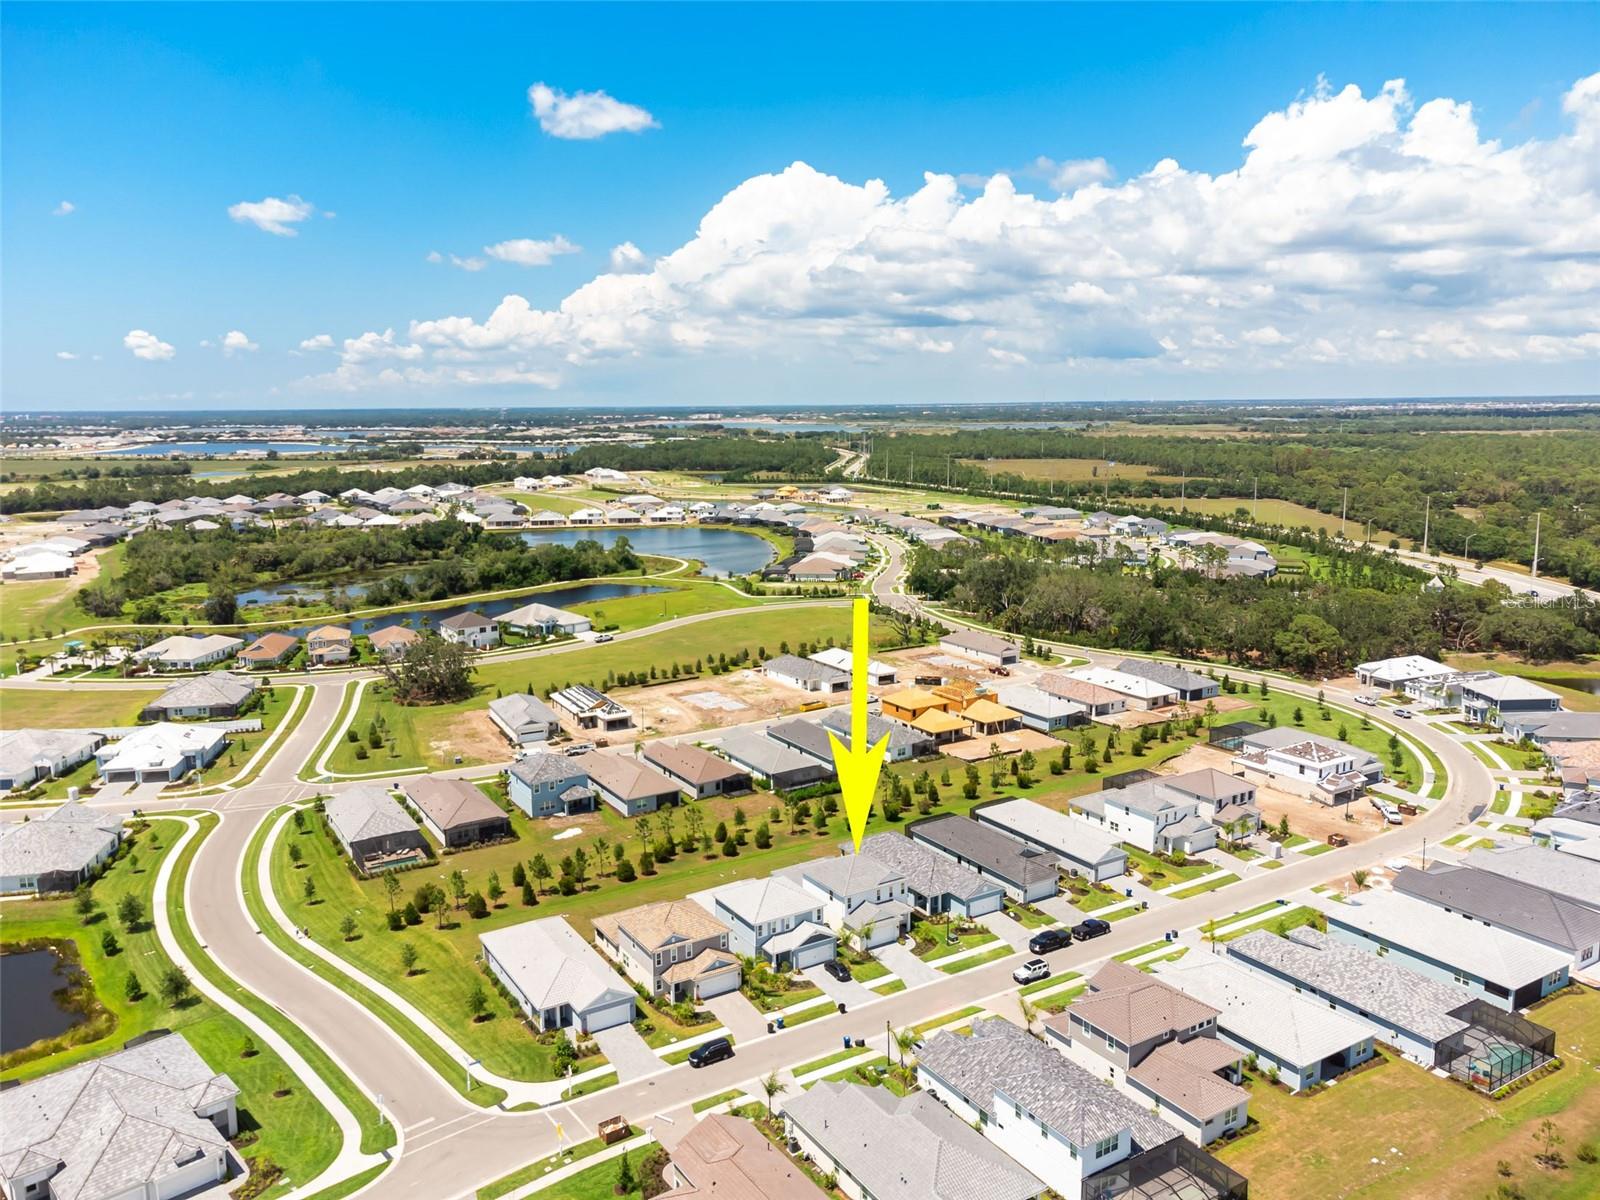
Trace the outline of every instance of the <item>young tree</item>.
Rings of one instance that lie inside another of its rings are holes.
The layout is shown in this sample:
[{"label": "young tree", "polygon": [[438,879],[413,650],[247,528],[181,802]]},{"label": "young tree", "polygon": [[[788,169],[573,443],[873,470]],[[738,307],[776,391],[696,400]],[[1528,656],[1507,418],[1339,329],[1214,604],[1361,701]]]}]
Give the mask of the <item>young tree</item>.
[{"label": "young tree", "polygon": [[125,988],[125,998],[130,1003],[136,1003],[144,998],[145,993],[137,976],[131,972],[127,977]]},{"label": "young tree", "polygon": [[545,886],[545,882],[554,876],[544,855],[540,853],[535,856],[530,865],[530,872],[542,891],[548,890]]},{"label": "young tree", "polygon": [[410,977],[414,972],[420,956],[416,947],[411,941],[402,943],[399,954],[400,963],[405,976]]},{"label": "young tree", "polygon": [[174,965],[169,967],[161,976],[160,989],[162,997],[170,1007],[176,1007],[191,995],[191,984],[183,969]]},{"label": "young tree", "polygon": [[87,884],[82,884],[74,891],[74,909],[83,925],[90,924],[98,910],[98,905]]},{"label": "young tree", "polygon": [[635,881],[637,873],[632,863],[628,859],[624,858],[616,861],[615,878],[622,883],[629,883]]},{"label": "young tree", "polygon": [[247,1034],[242,1040],[239,1057],[242,1059],[248,1059],[256,1056],[259,1052],[258,1048],[252,1036]]},{"label": "young tree", "polygon": [[384,887],[388,900],[390,913],[394,912],[397,897],[401,890],[400,878],[391,870],[384,875]]},{"label": "young tree", "polygon": [[780,1080],[778,1073],[774,1070],[760,1080],[760,1085],[766,1098],[767,1115],[769,1120],[773,1117],[772,1102],[774,1097],[787,1092],[789,1086]]},{"label": "young tree", "polygon": [[312,876],[308,875],[304,878],[303,887],[303,898],[308,904],[314,902],[316,897],[317,891],[315,881]]},{"label": "young tree", "polygon": [[339,927],[341,935],[346,942],[353,941],[359,925],[353,915],[347,914],[341,919]]},{"label": "young tree", "polygon": [[298,868],[302,863],[303,857],[303,853],[300,847],[297,843],[290,843],[287,854],[291,864]]},{"label": "young tree", "polygon": [[126,930],[130,932],[135,932],[143,922],[145,917],[145,910],[143,902],[138,896],[131,893],[124,895],[119,901],[117,907],[118,919]]},{"label": "young tree", "polygon": [[621,1157],[615,1185],[613,1190],[616,1195],[625,1197],[630,1195],[638,1188],[639,1184],[627,1155],[625,1152]]},{"label": "young tree", "polygon": [[522,888],[527,882],[527,873],[525,868],[520,861],[513,866],[511,877],[512,885],[517,888]]},{"label": "young tree", "polygon": [[459,909],[467,894],[467,884],[463,873],[459,868],[452,871],[449,877],[449,889],[455,907]]},{"label": "young tree", "polygon": [[538,902],[537,896],[534,888],[531,882],[525,879],[521,886],[520,892],[521,904],[525,907],[530,907],[537,906]]},{"label": "young tree", "polygon": [[489,998],[481,982],[475,984],[467,1000],[467,1006],[470,1016],[474,1022],[481,1021],[489,1009]]},{"label": "young tree", "polygon": [[486,887],[488,900],[492,904],[498,904],[504,894],[504,889],[501,884],[497,871],[490,871]]},{"label": "young tree", "polygon": [[755,835],[755,844],[759,850],[771,848],[772,840],[769,826],[767,822],[762,822],[757,828]]},{"label": "young tree", "polygon": [[116,936],[112,930],[108,928],[102,932],[101,941],[102,953],[107,957],[113,957],[120,952],[120,945]]}]

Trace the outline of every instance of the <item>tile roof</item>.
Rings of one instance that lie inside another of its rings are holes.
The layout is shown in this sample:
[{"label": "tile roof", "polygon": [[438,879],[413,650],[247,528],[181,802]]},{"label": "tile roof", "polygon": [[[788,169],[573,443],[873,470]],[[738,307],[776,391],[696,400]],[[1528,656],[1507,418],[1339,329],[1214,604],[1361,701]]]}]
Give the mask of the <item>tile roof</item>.
[{"label": "tile roof", "polygon": [[375,648],[382,648],[391,645],[408,645],[420,640],[421,635],[411,628],[401,625],[395,625],[376,630],[369,634],[369,640]]},{"label": "tile roof", "polygon": [[696,786],[742,778],[747,773],[724,759],[690,743],[651,742],[643,749],[643,758],[657,767]]},{"label": "tile roof", "polygon": [[1286,977],[1368,1014],[1382,1026],[1399,1028],[1438,1043],[1468,1027],[1468,1022],[1449,1015],[1474,1000],[1473,994],[1462,987],[1429,978],[1390,959],[1372,954],[1303,926],[1282,937],[1259,929],[1225,943],[1228,955],[1273,969]]},{"label": "tile roof", "polygon": [[1030,1200],[1044,1191],[1044,1185],[925,1092],[899,1098],[886,1089],[823,1081],[783,1102],[783,1113],[795,1123],[876,1200]]},{"label": "tile roof", "polygon": [[181,1035],[169,1035],[23,1083],[0,1094],[0,1176],[9,1177],[58,1163],[46,1186],[54,1200],[92,1200],[175,1183],[174,1177],[199,1153],[226,1154],[227,1142],[210,1120],[196,1115],[196,1109],[238,1096],[238,1089],[227,1075],[214,1073]]},{"label": "tile roof", "polygon": [[859,853],[895,868],[904,875],[909,889],[923,897],[949,895],[967,901],[1002,890],[999,885],[983,878],[978,872],[954,862],[944,855],[897,832],[880,832],[863,839]]},{"label": "tile roof", "polygon": [[1036,686],[1050,694],[1090,706],[1096,706],[1118,702],[1126,703],[1126,696],[1120,693],[1090,682],[1059,673],[1051,672],[1039,676]]},{"label": "tile roof", "polygon": [[137,728],[110,747],[102,749],[99,753],[104,771],[150,770],[169,769],[186,755],[205,756],[222,743],[227,735],[215,725],[160,723]]},{"label": "tile roof", "polygon": [[287,633],[271,632],[260,636],[238,655],[240,659],[259,661],[276,661],[291,651],[298,645],[299,639]]},{"label": "tile roof", "polygon": [[676,1171],[686,1182],[658,1196],[657,1200],[688,1200],[692,1197],[716,1196],[718,1200],[824,1200],[824,1194],[787,1154],[775,1152],[771,1142],[751,1122],[725,1114],[710,1114],[702,1119],[682,1137],[670,1155]]},{"label": "tile roof", "polygon": [[[1129,1046],[1216,1019],[1218,1011],[1164,982],[1114,959],[1104,964],[1088,981],[1089,990],[1071,1005],[1067,1011]],[[1069,1029],[1068,1013],[1062,1013],[1046,1022],[1052,1028]]]},{"label": "tile roof", "polygon": [[663,947],[685,941],[692,942],[728,934],[728,926],[715,918],[700,905],[690,900],[670,900],[636,907],[594,918],[593,926],[615,944],[618,933],[625,933],[642,947],[652,952]]},{"label": "tile roof", "polygon": [[1220,1070],[1238,1063],[1244,1056],[1244,1052],[1213,1037],[1196,1037],[1186,1041],[1173,1041],[1159,1046],[1128,1072],[1130,1078],[1152,1091],[1166,1103],[1202,1122],[1248,1102],[1250,1093],[1216,1074]]},{"label": "tile roof", "polygon": [[918,1064],[993,1119],[998,1092],[1081,1149],[1128,1130],[1139,1149],[1155,1148],[1180,1136],[1179,1131],[1149,1112],[1148,1108],[1110,1086],[1083,1067],[1005,1019],[993,1018],[973,1022],[969,1037],[942,1030],[918,1050]]},{"label": "tile roof", "polygon": [[171,684],[149,708],[166,710],[200,707],[235,707],[245,702],[256,689],[257,681],[249,677],[221,670]]},{"label": "tile roof", "polygon": [[446,830],[461,825],[477,822],[507,819],[504,812],[473,784],[464,780],[426,776],[407,780],[400,785],[407,798],[440,829]]}]

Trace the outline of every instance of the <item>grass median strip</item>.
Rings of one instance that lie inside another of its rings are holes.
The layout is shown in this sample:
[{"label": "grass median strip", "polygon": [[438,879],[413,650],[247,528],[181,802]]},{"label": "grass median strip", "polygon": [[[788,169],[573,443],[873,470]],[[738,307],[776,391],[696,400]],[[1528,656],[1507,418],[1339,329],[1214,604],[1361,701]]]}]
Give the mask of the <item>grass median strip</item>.
[{"label": "grass median strip", "polygon": [[935,1017],[912,1026],[912,1031],[919,1035],[924,1034],[930,1030],[974,1016],[984,1011],[982,1006],[973,1005]]},{"label": "grass median strip", "polygon": [[694,1103],[693,1112],[699,1113],[737,1099],[745,1093],[740,1089],[734,1088],[703,1099]]},{"label": "grass median strip", "polygon": [[941,965],[937,968],[942,972],[948,974],[956,974],[1006,958],[1017,953],[1006,943],[984,952]]},{"label": "grass median strip", "polygon": [[342,972],[335,969],[294,941],[271,916],[254,883],[266,835],[278,815],[274,812],[253,835],[245,856],[243,890],[248,910],[262,932],[278,950],[350,997],[381,1020],[425,1061],[450,1086],[472,1103],[487,1107],[498,1105],[507,1094],[499,1087],[476,1082],[469,1092],[463,1087],[463,1068],[449,1054],[386,1001]]}]

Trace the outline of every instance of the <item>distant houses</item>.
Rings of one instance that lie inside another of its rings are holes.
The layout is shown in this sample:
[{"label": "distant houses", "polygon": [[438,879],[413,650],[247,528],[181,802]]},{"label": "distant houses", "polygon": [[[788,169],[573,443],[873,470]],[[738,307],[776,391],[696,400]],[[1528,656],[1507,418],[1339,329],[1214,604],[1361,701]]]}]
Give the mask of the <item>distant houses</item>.
[{"label": "distant houses", "polygon": [[132,659],[162,670],[196,670],[233,657],[245,645],[242,639],[227,635],[211,634],[207,635],[177,635],[166,637],[133,653]]}]

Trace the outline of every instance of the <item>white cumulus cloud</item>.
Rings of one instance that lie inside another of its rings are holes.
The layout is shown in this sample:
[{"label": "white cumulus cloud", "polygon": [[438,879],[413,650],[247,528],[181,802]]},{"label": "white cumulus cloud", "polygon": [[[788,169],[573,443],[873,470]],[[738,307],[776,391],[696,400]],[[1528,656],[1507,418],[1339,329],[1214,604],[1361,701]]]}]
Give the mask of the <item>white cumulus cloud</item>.
[{"label": "white cumulus cloud", "polygon": [[284,198],[267,197],[259,201],[237,203],[228,207],[228,214],[235,222],[252,224],[263,231],[279,236],[289,237],[298,236],[293,225],[311,218],[315,210],[313,205],[295,194]]},{"label": "white cumulus cloud", "polygon": [[435,250],[428,253],[426,261],[436,264],[447,264],[456,268],[470,272],[475,272],[481,270],[487,265],[486,260],[478,257],[462,257],[452,253],[447,255]]},{"label": "white cumulus cloud", "polygon": [[163,361],[173,359],[176,353],[174,346],[161,340],[154,334],[142,329],[135,329],[128,332],[123,339],[123,344],[137,358],[149,361]]},{"label": "white cumulus cloud", "polygon": [[75,361],[79,356],[73,352],[62,350],[64,351],[57,351],[55,356],[58,360],[67,361]]},{"label": "white cumulus cloud", "polygon": [[305,339],[299,343],[299,350],[306,351],[331,350],[335,345],[333,337],[325,332]]},{"label": "white cumulus cloud", "polygon": [[70,201],[63,199],[52,211],[52,216],[66,216],[76,211],[76,205]]},{"label": "white cumulus cloud", "polygon": [[241,330],[231,330],[223,336],[220,343],[224,354],[231,356],[236,353],[247,352],[253,352],[259,350],[259,344],[251,341]]},{"label": "white cumulus cloud", "polygon": [[513,239],[485,246],[483,252],[494,259],[524,266],[544,266],[549,264],[555,256],[577,253],[581,248],[559,234],[552,239],[544,240],[525,238]]},{"label": "white cumulus cloud", "polygon": [[[892,360],[948,363],[943,372],[1006,369],[1067,377],[1083,368],[1134,377],[1212,371],[1267,375],[1316,365],[1333,373],[1393,366],[1573,362],[1600,359],[1600,74],[1578,82],[1563,101],[1564,131],[1510,146],[1479,134],[1470,102],[1439,98],[1417,104],[1397,79],[1372,95],[1319,83],[1243,132],[1239,165],[1220,174],[1191,170],[1170,157],[1120,182],[1095,158],[1027,172],[1063,186],[1038,196],[1000,173],[969,195],[954,176],[929,173],[915,190],[896,196],[882,180],[845,181],[801,162],[740,182],[711,208],[678,249],[648,260],[627,243],[611,252],[611,267],[546,308],[513,291],[484,313],[423,316],[406,329],[347,340],[334,387],[363,387],[386,371],[390,383],[559,377],[597,361],[661,363],[690,356],[796,361],[820,372]],[[486,246],[485,255],[536,266],[574,248],[559,238]],[[365,339],[377,339],[384,358],[406,357],[404,371],[367,355]]]},{"label": "white cumulus cloud", "polygon": [[558,138],[573,140],[589,140],[617,132],[639,132],[659,126],[654,117],[644,108],[617,100],[603,91],[566,93],[540,82],[530,86],[526,95],[543,132]]}]

